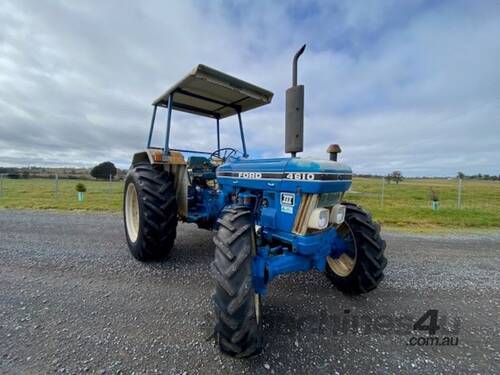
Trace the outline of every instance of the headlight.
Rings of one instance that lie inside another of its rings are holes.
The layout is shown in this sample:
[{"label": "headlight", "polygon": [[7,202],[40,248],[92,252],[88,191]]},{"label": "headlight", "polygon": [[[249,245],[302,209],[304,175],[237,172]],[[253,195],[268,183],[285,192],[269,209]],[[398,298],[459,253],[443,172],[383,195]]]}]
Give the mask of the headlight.
[{"label": "headlight", "polygon": [[329,210],[325,208],[317,208],[313,210],[309,219],[308,226],[310,228],[317,229],[319,230],[324,229],[328,226],[329,220]]},{"label": "headlight", "polygon": [[346,207],[340,204],[337,204],[332,207],[330,219],[331,222],[338,225],[342,223],[343,223],[344,219],[345,219]]}]

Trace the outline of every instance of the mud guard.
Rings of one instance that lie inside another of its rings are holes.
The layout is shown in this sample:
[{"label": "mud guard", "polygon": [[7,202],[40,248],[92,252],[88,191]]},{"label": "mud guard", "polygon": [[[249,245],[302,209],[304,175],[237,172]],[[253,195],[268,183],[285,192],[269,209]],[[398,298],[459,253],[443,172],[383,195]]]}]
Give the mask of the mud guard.
[{"label": "mud guard", "polygon": [[186,163],[182,154],[176,151],[170,151],[168,160],[163,159],[163,151],[159,149],[147,149],[147,150],[135,153],[132,160],[132,167],[140,163],[148,163],[152,165],[162,165],[164,169],[168,171],[173,175],[178,209],[178,214],[185,219],[188,213],[188,203],[187,194],[189,181],[188,180]]}]

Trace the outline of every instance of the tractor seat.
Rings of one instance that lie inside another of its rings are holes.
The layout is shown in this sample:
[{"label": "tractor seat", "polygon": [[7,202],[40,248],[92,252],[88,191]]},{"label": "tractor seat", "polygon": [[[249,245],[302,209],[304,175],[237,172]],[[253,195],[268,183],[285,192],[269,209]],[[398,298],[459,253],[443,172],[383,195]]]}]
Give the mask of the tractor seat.
[{"label": "tractor seat", "polygon": [[206,180],[216,179],[215,171],[216,167],[211,164],[208,158],[200,156],[190,156],[188,159],[188,168],[191,172],[193,177],[200,177]]}]

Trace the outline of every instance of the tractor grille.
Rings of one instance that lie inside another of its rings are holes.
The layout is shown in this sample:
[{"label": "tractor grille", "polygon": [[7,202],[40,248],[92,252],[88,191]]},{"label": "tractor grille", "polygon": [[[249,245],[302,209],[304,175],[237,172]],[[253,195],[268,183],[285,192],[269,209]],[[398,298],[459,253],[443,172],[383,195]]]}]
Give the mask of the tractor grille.
[{"label": "tractor grille", "polygon": [[325,193],[323,194],[302,194],[301,201],[295,220],[292,231],[296,234],[301,235],[317,231],[317,230],[308,228],[309,219],[314,209],[320,207],[328,208],[331,212],[331,208],[341,200],[343,193]]},{"label": "tractor grille", "polygon": [[303,194],[297,215],[295,221],[293,228],[293,233],[303,235],[307,233],[308,227],[308,223],[310,216],[312,212],[317,206],[319,198],[319,194]]}]

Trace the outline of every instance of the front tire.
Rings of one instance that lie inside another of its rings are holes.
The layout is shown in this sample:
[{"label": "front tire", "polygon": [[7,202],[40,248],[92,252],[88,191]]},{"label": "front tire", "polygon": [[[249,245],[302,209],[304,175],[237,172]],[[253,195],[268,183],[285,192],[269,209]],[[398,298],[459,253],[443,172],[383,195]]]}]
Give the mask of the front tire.
[{"label": "front tire", "polygon": [[135,258],[141,261],[159,260],[167,256],[173,246],[176,237],[177,217],[177,207],[172,178],[168,172],[153,166],[148,163],[141,163],[132,167],[126,178],[123,209],[124,215],[124,222],[127,242],[131,253]]},{"label": "front tire", "polygon": [[346,209],[346,214],[344,222],[338,227],[337,232],[349,245],[349,249],[339,257],[335,258],[331,256],[327,257],[326,270],[326,275],[338,289],[347,294],[359,294],[369,292],[377,287],[384,277],[383,272],[387,264],[387,260],[384,255],[384,251],[386,247],[386,242],[380,238],[380,226],[372,221],[371,215],[357,205],[352,203],[344,202]]},{"label": "front tire", "polygon": [[252,256],[256,254],[256,247],[254,223],[251,211],[243,206],[229,206],[223,210],[223,215],[218,219],[219,229],[214,237],[215,249],[215,258],[211,265],[211,273],[216,283],[214,298],[216,322],[215,331],[217,341],[221,351],[231,356],[242,358],[258,354],[262,351],[262,332],[260,296],[255,293],[252,282]]}]

